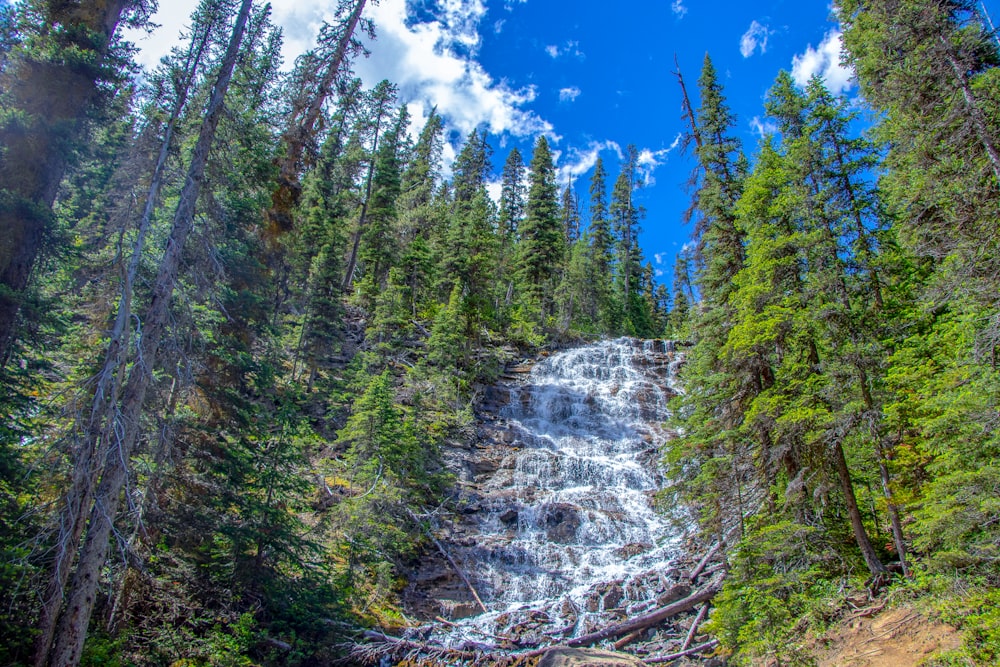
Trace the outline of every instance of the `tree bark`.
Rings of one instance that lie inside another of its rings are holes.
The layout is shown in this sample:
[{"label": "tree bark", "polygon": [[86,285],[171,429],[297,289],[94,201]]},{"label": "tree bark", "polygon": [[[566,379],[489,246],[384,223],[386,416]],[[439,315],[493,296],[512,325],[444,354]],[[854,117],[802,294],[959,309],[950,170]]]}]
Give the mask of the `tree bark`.
[{"label": "tree bark", "polygon": [[[97,97],[98,68],[106,57],[112,36],[128,3],[124,0],[92,0],[80,3],[46,3],[48,28],[60,24],[69,28],[56,36],[48,35],[47,39],[58,40],[54,57],[33,57],[25,53],[9,64],[9,80],[2,85],[20,116],[18,127],[1,127],[3,149],[0,153],[0,252],[0,369],[8,362],[16,336],[19,311],[36,261],[51,230],[52,206],[77,137]],[[83,67],[74,64],[80,55],[67,62],[59,56],[64,51],[94,54],[95,66]]]},{"label": "tree bark", "polygon": [[274,234],[290,230],[293,224],[291,212],[297,204],[301,195],[299,180],[302,156],[308,143],[314,138],[323,105],[332,92],[367,0],[357,0],[332,57],[328,62],[317,91],[301,114],[301,122],[293,117],[293,124],[285,133],[286,154],[279,161],[278,187],[272,195],[272,207],[268,212],[269,231]]},{"label": "tree bark", "polygon": [[870,572],[874,576],[881,576],[887,573],[887,568],[879,559],[864,526],[854,491],[843,448],[838,439],[832,445],[833,462],[835,466],[845,500],[852,529],[855,539]]},{"label": "tree bark", "polygon": [[[182,111],[208,39],[207,29],[200,42],[191,44],[185,66],[186,78],[164,130],[164,136],[151,179],[130,262],[123,277],[117,314],[106,350],[101,370],[96,375],[96,385],[90,416],[85,429],[85,445],[76,449],[73,478],[63,500],[58,527],[57,548],[41,610],[38,625],[39,633],[35,643],[35,657],[43,660],[50,648],[62,600],[62,593],[66,585],[84,528],[86,514],[92,502],[98,474],[98,464],[111,437],[109,416],[119,400],[127,361],[126,356],[130,344],[131,332],[129,325],[133,289],[140,265],[146,238],[162,185],[175,127]],[[39,667],[45,663],[35,663]]]},{"label": "tree bark", "polygon": [[138,345],[139,357],[133,365],[119,403],[106,407],[104,433],[115,435],[104,443],[86,442],[83,446],[90,451],[105,451],[104,469],[92,504],[86,535],[67,597],[66,608],[60,617],[53,647],[44,660],[36,655],[36,662],[54,667],[74,667],[78,665],[95,600],[100,571],[107,556],[110,536],[128,472],[128,464],[139,437],[141,412],[152,378],[160,343],[168,321],[169,305],[178,273],[183,247],[193,225],[195,207],[204,177],[205,167],[223,109],[224,99],[233,73],[253,0],[243,0],[223,62],[200,131],[173,221],[172,228],[154,286],[152,299],[144,318],[142,334]]}]

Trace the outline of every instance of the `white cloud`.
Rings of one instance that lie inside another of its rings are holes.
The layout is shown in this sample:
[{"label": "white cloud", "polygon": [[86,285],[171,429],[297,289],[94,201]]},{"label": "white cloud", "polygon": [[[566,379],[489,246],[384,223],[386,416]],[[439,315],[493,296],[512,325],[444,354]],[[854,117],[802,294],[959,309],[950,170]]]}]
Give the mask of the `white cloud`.
[{"label": "white cloud", "polygon": [[656,253],[655,252],[654,257],[656,264],[663,264],[665,257],[665,253]]},{"label": "white cloud", "polygon": [[376,24],[377,40],[370,48],[371,57],[357,61],[354,67],[368,86],[387,78],[399,86],[401,101],[421,107],[424,113],[434,105],[451,129],[457,129],[463,137],[477,127],[484,126],[492,133],[531,136],[544,133],[556,138],[549,123],[524,107],[536,98],[537,90],[533,86],[514,88],[505,81],[495,81],[476,59],[481,40],[478,30],[479,22],[487,13],[483,0],[443,0],[439,17],[431,22],[406,25],[405,0],[383,0],[368,11]]},{"label": "white cloud", "polygon": [[580,96],[582,92],[580,88],[574,86],[560,89],[559,96],[560,101],[565,102],[571,102],[576,100]]},{"label": "white cloud", "polygon": [[487,192],[491,199],[495,204],[499,205],[502,192],[502,180],[498,179],[493,180],[489,180],[486,185]]},{"label": "white cloud", "polygon": [[792,69],[792,77],[798,86],[805,86],[813,76],[820,76],[831,93],[838,94],[845,92],[853,86],[851,70],[843,66],[840,61],[842,52],[842,32],[838,29],[832,29],[824,37],[818,47],[814,49],[810,43],[803,54],[793,56]]},{"label": "white cloud", "polygon": [[[372,55],[354,62],[355,71],[369,88],[384,78],[398,84],[400,101],[409,104],[415,126],[435,106],[450,130],[456,130],[463,138],[476,127],[486,127],[491,133],[530,136],[544,133],[558,141],[551,124],[524,107],[535,99],[538,90],[531,86],[519,88],[493,78],[476,59],[481,45],[480,24],[487,12],[484,0],[440,0],[438,14],[434,20],[407,25],[406,0],[382,0],[376,5],[370,3],[364,14],[376,23],[377,41],[369,46]],[[323,21],[335,19],[331,3],[323,0],[272,0],[273,20],[284,29],[286,67],[290,66],[295,56],[311,47]],[[172,0],[161,4],[161,10],[152,19],[163,26],[147,39],[132,33],[142,50],[137,60],[146,67],[155,65],[176,41],[178,32],[187,22],[197,0]]]},{"label": "white cloud", "polygon": [[759,116],[754,116],[750,121],[751,130],[758,136],[763,137],[775,134],[778,128],[773,122],[766,120],[762,121]]},{"label": "white cloud", "polygon": [[654,175],[654,171],[665,163],[668,155],[680,145],[682,135],[678,133],[671,145],[666,148],[655,151],[647,148],[640,150],[638,157],[638,170],[643,182],[647,186],[653,186],[656,182]]},{"label": "white cloud", "polygon": [[676,15],[679,19],[684,17],[688,11],[687,7],[683,4],[683,0],[673,0],[671,7],[672,12]]},{"label": "white cloud", "polygon": [[754,19],[750,26],[742,36],[740,42],[740,52],[744,58],[750,58],[759,47],[761,54],[766,53],[768,38],[774,32]]},{"label": "white cloud", "polygon": [[580,59],[586,58],[580,47],[578,41],[568,40],[563,46],[555,45],[549,45],[545,47],[545,51],[551,58],[555,59],[561,56],[571,56]]},{"label": "white cloud", "polygon": [[[582,150],[572,147],[568,150],[568,163],[557,166],[557,181],[564,185],[569,184],[592,169],[596,163],[601,151],[613,151],[620,161],[624,156],[621,148],[614,140],[604,142],[592,142],[587,148]],[[557,155],[556,163],[561,162],[562,152]]]}]

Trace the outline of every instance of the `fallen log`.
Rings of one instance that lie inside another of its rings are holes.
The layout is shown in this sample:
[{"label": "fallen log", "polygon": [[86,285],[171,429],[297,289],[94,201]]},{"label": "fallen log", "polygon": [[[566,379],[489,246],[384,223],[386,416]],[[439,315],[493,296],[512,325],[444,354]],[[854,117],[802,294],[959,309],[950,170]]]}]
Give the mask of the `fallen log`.
[{"label": "fallen log", "polygon": [[714,597],[721,589],[721,582],[716,581],[686,598],[634,619],[605,628],[599,631],[568,640],[565,645],[573,647],[590,645],[603,640],[624,635],[656,625],[673,616],[690,610]]},{"label": "fallen log", "polygon": [[[475,601],[483,612],[488,614],[488,610],[478,594],[475,588],[463,570],[452,557],[450,554],[426,526],[423,526],[424,532],[430,539],[440,552],[448,561],[467,587]],[[412,511],[408,511],[410,516],[418,525],[422,525],[418,517]]]},{"label": "fallen log", "polygon": [[687,650],[690,646],[696,635],[698,629],[707,614],[709,606],[706,602],[702,607],[697,616],[694,620],[683,644],[681,648],[682,651]]},{"label": "fallen log", "polygon": [[659,664],[672,662],[681,658],[693,655],[714,648],[720,644],[718,640],[714,639],[689,649],[669,655],[656,657],[647,657],[642,660],[648,664]]},{"label": "fallen log", "polygon": [[614,650],[621,650],[630,644],[640,639],[645,631],[643,628],[632,632],[613,644]]},{"label": "fallen log", "polygon": [[715,543],[704,556],[692,571],[692,572],[687,575],[687,578],[693,585],[698,577],[703,571],[712,558],[717,554],[722,545],[722,540],[715,542]]}]

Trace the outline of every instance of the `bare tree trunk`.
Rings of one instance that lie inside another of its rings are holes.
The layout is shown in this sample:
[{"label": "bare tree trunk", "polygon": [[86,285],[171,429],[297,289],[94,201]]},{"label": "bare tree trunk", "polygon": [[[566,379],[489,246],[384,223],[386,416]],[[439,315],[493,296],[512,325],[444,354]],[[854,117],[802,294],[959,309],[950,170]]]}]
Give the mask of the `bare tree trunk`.
[{"label": "bare tree trunk", "polygon": [[[138,348],[139,353],[123,390],[120,405],[111,406],[104,418],[107,425],[105,432],[112,436],[103,446],[106,452],[103,471],[90,513],[89,523],[77,566],[67,596],[66,608],[60,618],[52,649],[42,663],[54,667],[74,667],[78,665],[95,600],[100,571],[106,559],[110,537],[128,472],[128,464],[138,440],[142,407],[152,378],[160,343],[168,321],[169,305],[178,273],[183,246],[193,226],[195,207],[204,177],[205,167],[222,111],[224,100],[233,72],[253,0],[243,0],[194,151],[173,221],[172,229],[154,286],[152,299],[145,316]],[[96,452],[99,444],[87,442],[84,446]]]},{"label": "bare tree trunk", "polygon": [[[0,369],[8,360],[16,335],[20,307],[37,258],[51,229],[51,209],[73,148],[72,140],[79,132],[94,101],[97,89],[93,68],[76,67],[58,58],[34,58],[22,56],[9,64],[10,80],[5,82],[6,93],[22,116],[23,127],[3,134],[4,149],[0,154],[0,251]],[[58,48],[94,53],[97,65],[105,58],[112,35],[127,4],[126,0],[90,1],[76,3],[46,3],[48,28],[58,23],[69,29],[47,39],[59,40]]]},{"label": "bare tree trunk", "polygon": [[351,287],[356,269],[361,238],[365,228],[368,208],[372,194],[373,178],[376,162],[381,123],[383,116],[383,107],[379,106],[379,116],[376,120],[370,164],[366,178],[366,188],[358,223],[358,227],[355,232],[342,287],[343,291],[347,292]]},{"label": "bare tree trunk", "polygon": [[200,42],[191,44],[185,66],[187,75],[164,131],[164,136],[151,179],[130,262],[123,276],[117,314],[101,369],[97,374],[91,413],[85,430],[83,445],[77,448],[77,457],[74,463],[74,474],[64,498],[59,521],[55,556],[38,623],[39,634],[35,644],[36,665],[42,666],[51,644],[62,601],[62,597],[84,528],[87,513],[93,500],[93,493],[97,483],[98,465],[110,440],[113,421],[107,418],[114,410],[120,398],[131,335],[129,324],[133,289],[140,266],[146,238],[159,197],[176,124],[184,107],[209,36],[208,29]]},{"label": "bare tree trunk", "polygon": [[300,162],[306,147],[316,134],[316,127],[322,112],[323,104],[332,93],[367,0],[357,0],[338,42],[335,52],[329,59],[317,91],[301,114],[301,122],[293,117],[293,124],[285,133],[286,154],[279,161],[278,187],[272,195],[272,206],[267,215],[272,235],[292,228],[291,210],[297,205],[301,192],[299,181]]},{"label": "bare tree trunk", "polygon": [[947,38],[942,34],[939,38],[944,48],[946,56],[954,74],[956,82],[962,93],[968,112],[977,135],[991,163],[992,169],[999,188],[1000,186],[1000,152],[997,147],[996,142],[987,125],[987,120],[975,98],[965,71],[957,59]]}]

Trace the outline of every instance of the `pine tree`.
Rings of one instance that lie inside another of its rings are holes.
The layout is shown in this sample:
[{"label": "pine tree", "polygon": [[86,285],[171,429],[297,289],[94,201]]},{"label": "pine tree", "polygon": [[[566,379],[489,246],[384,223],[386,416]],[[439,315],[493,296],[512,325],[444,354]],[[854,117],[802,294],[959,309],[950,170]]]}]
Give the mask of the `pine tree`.
[{"label": "pine tree", "polygon": [[416,318],[431,297],[434,283],[434,263],[432,255],[433,239],[440,237],[442,224],[436,193],[442,147],[443,119],[432,111],[418,139],[409,165],[403,175],[402,190],[399,204],[401,220],[403,250],[399,263],[405,282],[407,292],[406,297],[412,316]]},{"label": "pine tree", "polygon": [[579,205],[578,199],[575,194],[571,185],[567,185],[563,191],[561,200],[562,220],[565,236],[565,240],[567,247],[571,247],[581,236],[581,223]]},{"label": "pine tree", "polygon": [[603,160],[598,156],[590,183],[590,222],[588,227],[593,259],[593,274],[590,278],[598,292],[598,306],[602,326],[606,333],[618,330],[618,317],[612,288],[614,255],[614,237],[612,231],[607,198],[606,172],[603,165]]},{"label": "pine tree", "polygon": [[361,241],[369,224],[369,209],[371,205],[379,149],[392,107],[396,99],[397,87],[386,80],[382,80],[371,92],[367,100],[368,107],[361,115],[359,120],[362,125],[361,131],[368,136],[371,146],[367,153],[366,160],[368,165],[361,196],[360,209],[349,253],[342,287],[346,293],[353,285],[356,275]]},{"label": "pine tree", "polygon": [[634,145],[628,145],[626,159],[612,191],[610,212],[615,240],[617,299],[621,305],[624,319],[624,330],[634,335],[649,335],[647,328],[649,316],[644,310],[641,294],[642,264],[641,252],[638,247],[639,223],[645,211],[634,203],[634,191],[641,185],[638,181],[638,151]]},{"label": "pine tree", "polygon": [[5,230],[0,241],[0,368],[8,362],[16,334],[19,311],[36,262],[52,231],[52,208],[59,185],[81,137],[88,114],[106,102],[101,89],[119,76],[123,53],[113,36],[122,20],[141,25],[150,10],[149,2],[135,1],[61,3],[36,0],[18,8],[30,23],[42,28],[26,36],[6,54],[0,90],[4,121],[0,129],[0,228]]},{"label": "pine tree", "polygon": [[[176,281],[183,247],[192,227],[196,202],[204,176],[208,154],[211,148],[250,12],[251,0],[244,0],[240,8],[203,123],[174,218],[172,229],[154,286],[153,298],[143,319],[144,330],[140,348],[142,362],[133,367],[122,391],[121,409],[95,419],[115,426],[102,431],[117,436],[112,443],[103,438],[87,440],[81,446],[93,465],[105,458],[99,485],[95,490],[87,483],[78,493],[81,511],[91,515],[72,581],[66,595],[66,611],[59,616],[55,635],[43,628],[35,659],[36,665],[60,665],[75,667],[79,662],[94,603],[99,571],[107,555],[109,537],[128,471],[127,466],[137,442],[141,411],[151,380],[168,314],[168,307]],[[69,565],[61,561],[53,573],[54,581],[66,576],[61,568]],[[48,614],[52,627],[56,627],[57,613]],[[95,399],[95,410],[99,410],[103,396]]]},{"label": "pine tree", "polygon": [[[283,138],[285,153],[279,160],[278,186],[272,195],[272,206],[268,212],[271,236],[290,230],[293,225],[292,213],[299,202],[302,189],[299,178],[305,166],[303,162],[308,150],[316,140],[323,117],[323,108],[328,98],[336,92],[349,62],[362,49],[354,36],[359,24],[363,25],[362,16],[367,0],[338,0],[336,13],[340,20],[335,24],[324,23],[317,39],[317,46],[298,59],[293,77],[293,95],[287,126]],[[363,24],[370,37],[374,36],[372,24]]]},{"label": "pine tree", "polygon": [[536,143],[530,167],[530,183],[526,208],[526,216],[520,231],[520,241],[517,252],[517,273],[520,293],[524,302],[542,319],[554,314],[554,296],[566,250],[564,233],[560,221],[557,186],[555,180],[555,171],[547,140],[542,135]]},{"label": "pine tree", "polygon": [[409,121],[408,111],[405,105],[400,109],[396,122],[384,138],[375,159],[371,202],[368,209],[368,223],[362,235],[362,242],[359,256],[363,269],[363,277],[359,289],[363,304],[370,305],[385,286],[390,266],[394,263],[398,252],[397,223],[397,201],[401,193],[403,168],[407,158],[406,132]]}]

